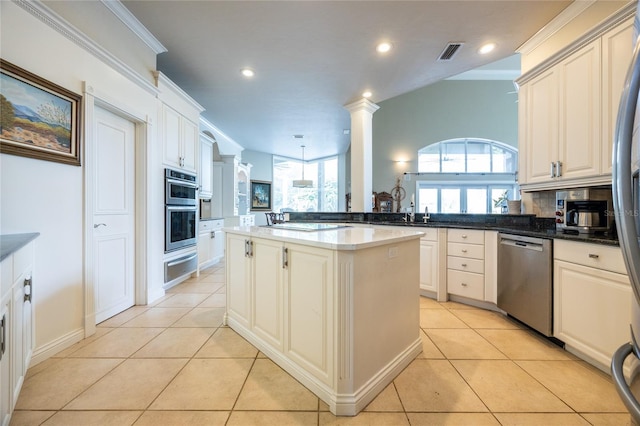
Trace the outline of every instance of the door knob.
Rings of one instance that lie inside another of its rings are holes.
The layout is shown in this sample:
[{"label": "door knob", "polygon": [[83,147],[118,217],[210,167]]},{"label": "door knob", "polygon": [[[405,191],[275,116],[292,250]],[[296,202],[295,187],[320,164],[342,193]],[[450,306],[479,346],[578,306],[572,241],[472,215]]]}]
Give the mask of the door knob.
[{"label": "door knob", "polygon": [[94,229],[99,227],[101,226],[106,226],[104,227],[108,226],[104,223],[97,223],[99,224],[94,224]]}]

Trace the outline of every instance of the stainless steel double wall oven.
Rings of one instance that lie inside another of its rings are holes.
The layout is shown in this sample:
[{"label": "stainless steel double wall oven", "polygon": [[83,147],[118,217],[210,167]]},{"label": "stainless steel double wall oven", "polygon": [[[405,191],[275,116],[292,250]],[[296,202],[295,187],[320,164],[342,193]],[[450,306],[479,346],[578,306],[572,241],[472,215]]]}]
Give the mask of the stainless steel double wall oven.
[{"label": "stainless steel double wall oven", "polygon": [[198,203],[197,195],[198,187],[196,176],[180,171],[169,169],[165,169],[165,253],[190,246],[195,246],[197,241],[197,225]]}]

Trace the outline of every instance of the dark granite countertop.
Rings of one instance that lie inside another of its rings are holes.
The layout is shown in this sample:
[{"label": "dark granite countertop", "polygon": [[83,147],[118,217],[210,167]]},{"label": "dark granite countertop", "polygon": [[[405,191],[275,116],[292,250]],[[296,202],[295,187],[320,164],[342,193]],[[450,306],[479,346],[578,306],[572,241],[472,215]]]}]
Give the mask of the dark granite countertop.
[{"label": "dark granite countertop", "polygon": [[555,218],[539,218],[534,215],[461,214],[431,214],[427,222],[423,222],[423,214],[416,214],[415,221],[407,223],[404,221],[405,213],[339,213],[291,212],[288,219],[293,222],[333,222],[415,227],[431,227],[465,229],[492,230],[505,233],[541,238],[570,240],[591,243],[618,246],[619,242],[615,233],[611,235],[567,234],[555,231]]},{"label": "dark granite countertop", "polygon": [[4,260],[4,259],[18,250],[23,247],[31,241],[38,237],[41,233],[34,233],[10,234],[0,235],[0,261]]}]

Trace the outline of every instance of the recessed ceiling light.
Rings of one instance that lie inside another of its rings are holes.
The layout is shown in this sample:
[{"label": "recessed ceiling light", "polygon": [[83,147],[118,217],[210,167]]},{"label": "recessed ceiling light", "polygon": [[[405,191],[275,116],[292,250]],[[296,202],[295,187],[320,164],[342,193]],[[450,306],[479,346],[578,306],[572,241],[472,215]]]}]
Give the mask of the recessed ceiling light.
[{"label": "recessed ceiling light", "polygon": [[496,46],[496,44],[494,43],[488,43],[484,45],[480,47],[481,48],[477,51],[481,54],[487,54],[494,50]]},{"label": "recessed ceiling light", "polygon": [[254,76],[255,74],[255,73],[252,69],[248,68],[244,68],[241,70],[241,74],[244,76],[249,78]]},{"label": "recessed ceiling light", "polygon": [[362,93],[362,96],[365,98],[370,98],[372,96],[372,92],[370,91],[366,91]]},{"label": "recessed ceiling light", "polygon": [[389,52],[392,48],[392,44],[388,42],[381,42],[383,43],[379,43],[376,47],[376,51],[380,53],[384,53]]}]

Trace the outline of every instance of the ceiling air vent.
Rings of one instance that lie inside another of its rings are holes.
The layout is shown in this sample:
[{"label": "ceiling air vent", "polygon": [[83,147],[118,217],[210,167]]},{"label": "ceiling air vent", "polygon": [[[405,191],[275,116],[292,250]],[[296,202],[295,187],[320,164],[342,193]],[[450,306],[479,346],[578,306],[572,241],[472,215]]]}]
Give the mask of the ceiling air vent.
[{"label": "ceiling air vent", "polygon": [[449,43],[442,52],[438,59],[438,61],[447,61],[451,60],[462,46],[465,43],[461,43],[458,42],[454,43]]}]

